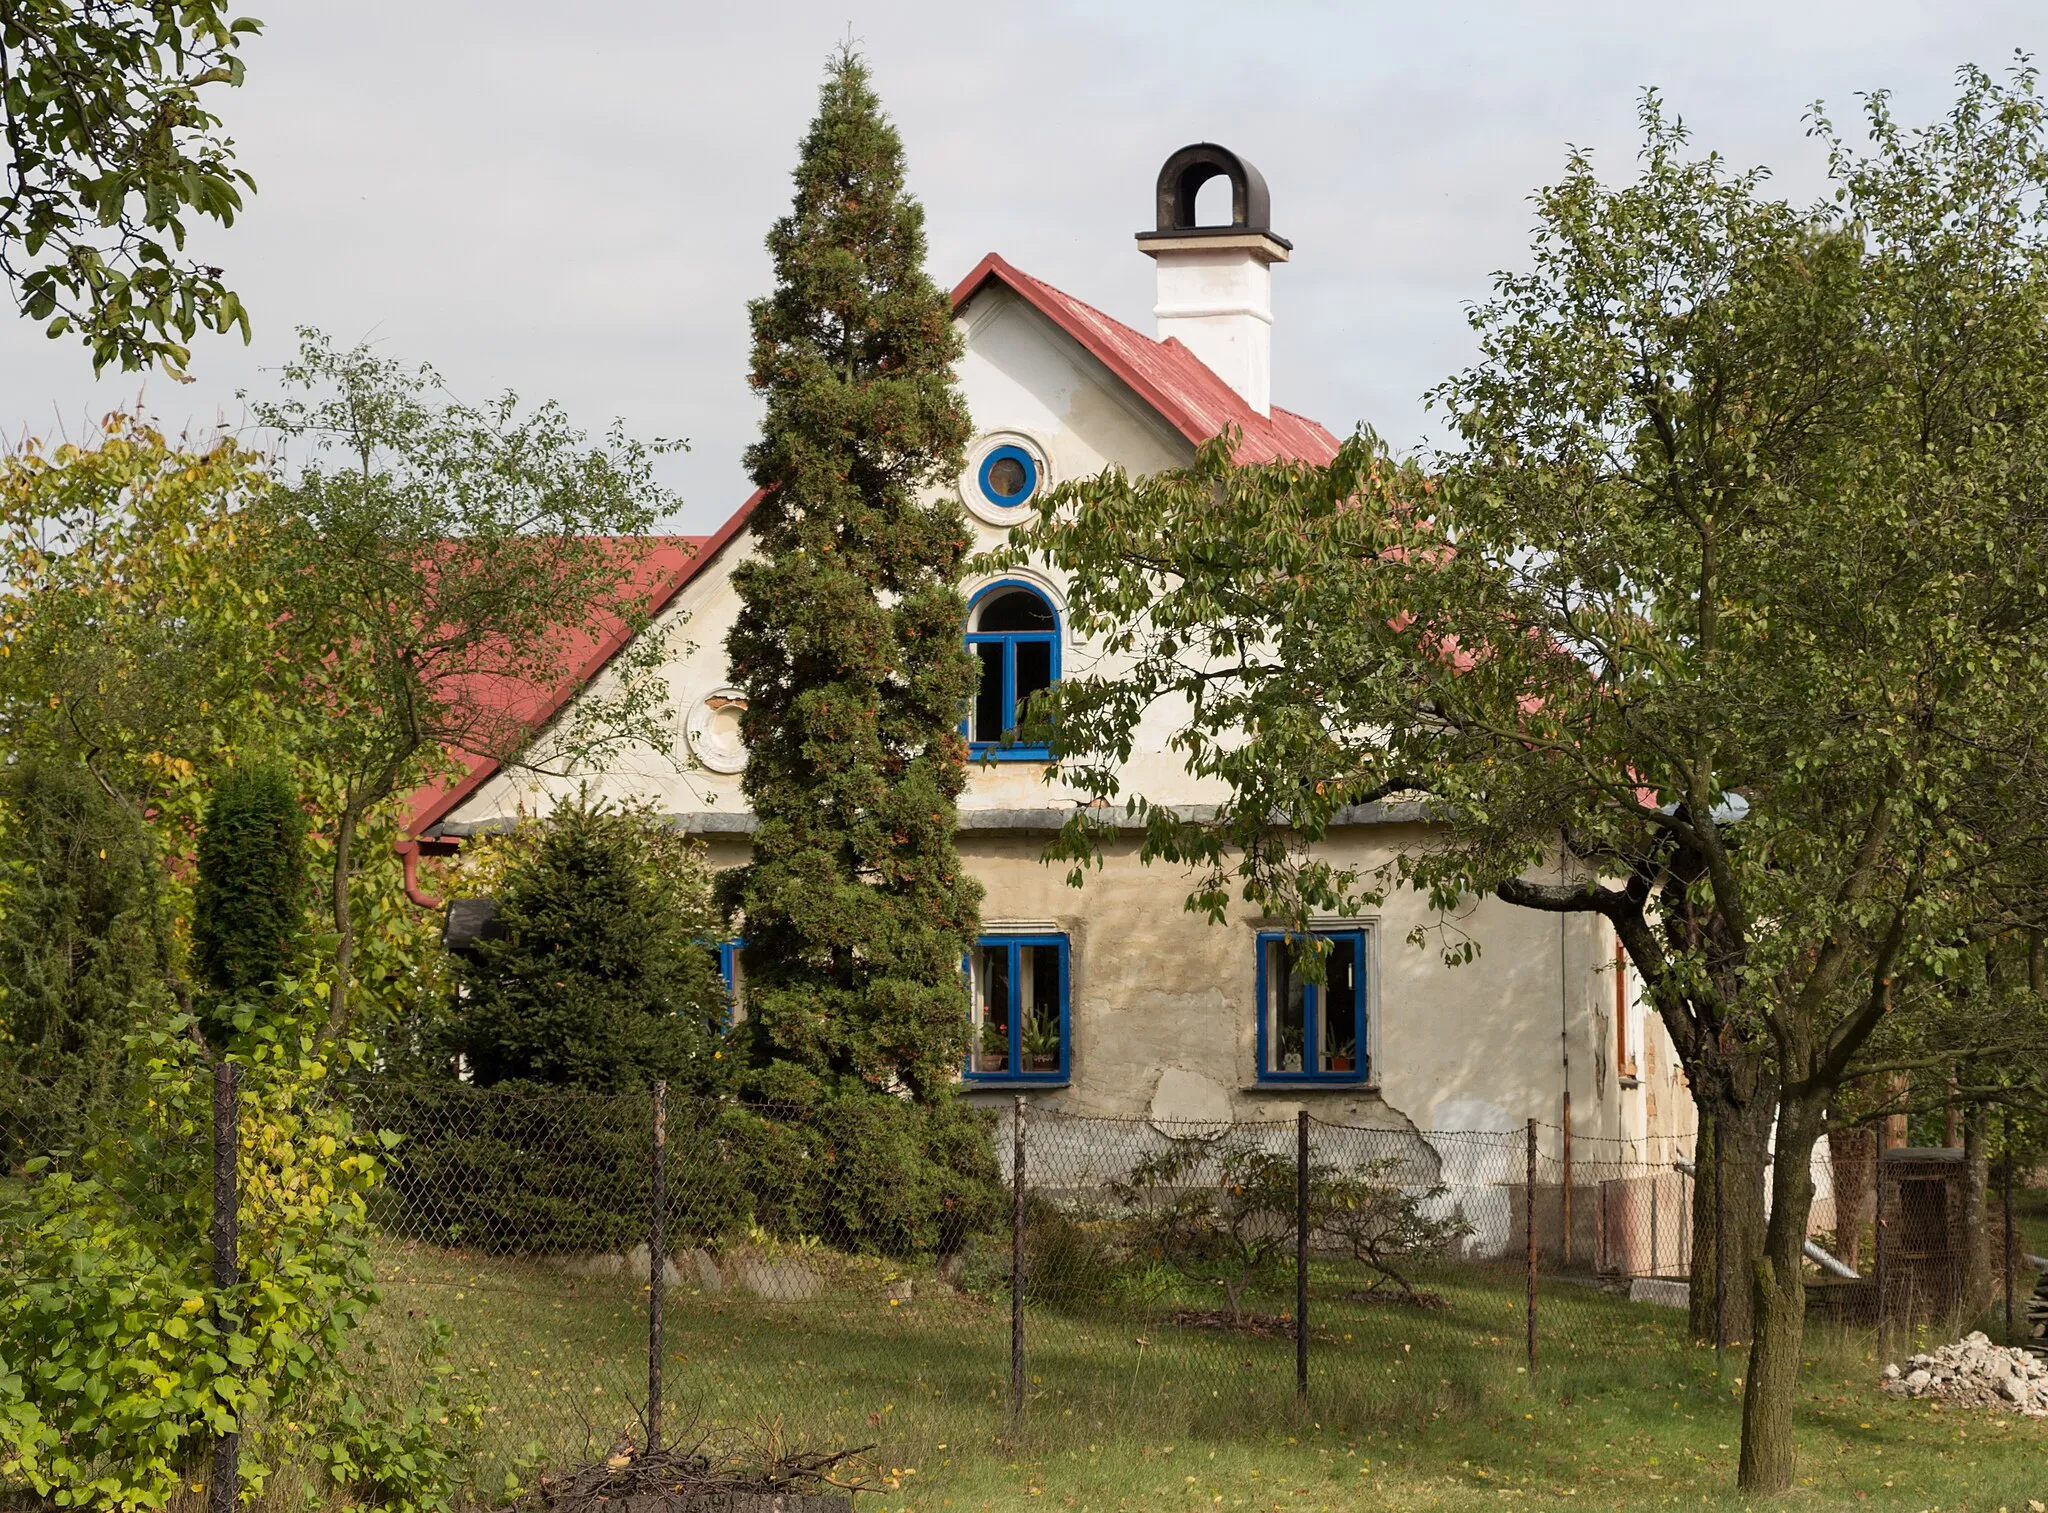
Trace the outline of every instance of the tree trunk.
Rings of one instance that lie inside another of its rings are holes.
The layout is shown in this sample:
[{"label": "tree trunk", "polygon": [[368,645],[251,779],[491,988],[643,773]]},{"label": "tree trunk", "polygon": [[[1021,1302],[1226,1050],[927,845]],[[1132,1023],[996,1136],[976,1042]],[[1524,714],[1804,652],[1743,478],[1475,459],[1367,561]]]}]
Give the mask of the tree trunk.
[{"label": "tree trunk", "polygon": [[1981,1104],[1968,1109],[1963,1128],[1965,1159],[1964,1225],[1965,1245],[1962,1275],[1962,1311],[1966,1320],[1978,1318],[1991,1308],[1998,1291],[1998,1255],[2003,1243],[2002,1229],[1994,1222],[1990,1205],[1990,1168],[1986,1137],[1986,1112]]},{"label": "tree trunk", "polygon": [[[1909,1118],[1905,1111],[1886,1115],[1883,1119],[1881,1149],[1905,1148],[1909,1139]],[[1910,1093],[1911,1079],[1906,1073],[1892,1075],[1888,1088],[1888,1100],[1895,1102],[1904,1101]]]},{"label": "tree trunk", "polygon": [[1802,1352],[1804,1307],[1803,1250],[1814,1193],[1810,1158],[1820,1130],[1821,1100],[1788,1097],[1779,1108],[1773,1171],[1773,1199],[1762,1253],[1752,1269],[1754,1326],[1743,1400],[1743,1425],[1738,1478],[1739,1489],[1750,1495],[1776,1495],[1792,1488],[1794,1461],[1793,1422]]},{"label": "tree trunk", "polygon": [[1752,1318],[1750,1276],[1764,1241],[1764,1171],[1775,1101],[1775,1084],[1758,1076],[1756,1091],[1745,1100],[1724,1090],[1718,1098],[1706,1087],[1695,1091],[1700,1120],[1692,1210],[1692,1261],[1690,1273],[1690,1323],[1695,1339],[1713,1340],[1716,1327],[1717,1213],[1714,1173],[1714,1128],[1719,1122],[1724,1169],[1720,1205],[1725,1212],[1727,1250],[1725,1324],[1729,1341],[1749,1338]]},{"label": "tree trunk", "polygon": [[345,805],[337,827],[332,879],[332,914],[337,936],[334,982],[331,986],[326,1032],[329,1037],[340,1034],[347,1022],[349,985],[352,968],[353,944],[353,925],[351,903],[352,852],[357,822],[356,810]]},{"label": "tree trunk", "polygon": [[1874,1216],[1876,1131],[1864,1126],[1829,1126],[1828,1135],[1836,1216],[1836,1255],[1852,1269],[1861,1271],[1861,1235]]}]

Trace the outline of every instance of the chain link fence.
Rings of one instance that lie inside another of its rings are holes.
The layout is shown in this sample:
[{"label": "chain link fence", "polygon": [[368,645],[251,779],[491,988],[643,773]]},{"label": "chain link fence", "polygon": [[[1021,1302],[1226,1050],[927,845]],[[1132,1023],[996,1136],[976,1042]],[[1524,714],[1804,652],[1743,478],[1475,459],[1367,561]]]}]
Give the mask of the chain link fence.
[{"label": "chain link fence", "polygon": [[[1072,1116],[1015,1103],[986,1115],[986,1189],[932,1251],[896,1251],[820,1180],[838,1158],[836,1131],[814,1111],[645,1093],[612,1095],[369,1080],[346,1091],[359,1130],[388,1132],[387,1177],[373,1192],[371,1252],[381,1300],[368,1326],[382,1358],[428,1373],[478,1412],[470,1479],[483,1500],[557,1469],[709,1426],[744,1424],[822,1449],[871,1446],[878,1466],[975,1446],[1091,1444],[1140,1424],[1152,1439],[1240,1434],[1312,1417],[1333,1428],[1483,1411],[1538,1379],[1597,1375],[1618,1358],[1697,1351],[1689,1311],[1698,1189],[1692,1141],[1569,1141],[1555,1126],[1491,1132],[1421,1132],[1297,1120],[1198,1124]],[[1887,1161],[1865,1254],[1877,1256],[1873,1275],[1812,1271],[1815,1327],[1868,1332],[1880,1318],[1931,1320],[1962,1309],[1965,1195],[1951,1157],[1907,1152]],[[37,1132],[0,1118],[8,1200],[18,1206]]]}]

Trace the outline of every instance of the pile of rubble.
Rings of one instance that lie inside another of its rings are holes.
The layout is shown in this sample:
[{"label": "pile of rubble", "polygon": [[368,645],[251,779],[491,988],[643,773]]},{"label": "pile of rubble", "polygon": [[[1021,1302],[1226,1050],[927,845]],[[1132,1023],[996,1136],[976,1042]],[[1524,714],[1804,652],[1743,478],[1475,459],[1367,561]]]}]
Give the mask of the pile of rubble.
[{"label": "pile of rubble", "polygon": [[1981,1332],[1973,1332],[1962,1340],[1910,1358],[1905,1364],[1889,1364],[1883,1368],[1881,1387],[1892,1395],[1911,1398],[1934,1398],[1967,1406],[1999,1407],[2037,1417],[2048,1417],[2048,1363],[2024,1348],[1996,1346]]}]

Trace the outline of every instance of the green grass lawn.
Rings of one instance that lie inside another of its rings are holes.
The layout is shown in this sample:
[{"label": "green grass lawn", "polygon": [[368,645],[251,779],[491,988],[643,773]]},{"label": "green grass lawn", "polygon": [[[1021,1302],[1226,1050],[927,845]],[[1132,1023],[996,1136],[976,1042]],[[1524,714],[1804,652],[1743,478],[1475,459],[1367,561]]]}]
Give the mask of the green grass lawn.
[{"label": "green grass lawn", "polygon": [[[1465,1269],[1429,1279],[1450,1305],[1434,1312],[1345,1299],[1345,1277],[1318,1277],[1309,1404],[1295,1400],[1293,1341],[1175,1325],[1158,1310],[1030,1309],[1027,1414],[1014,1434],[1008,1416],[1008,1305],[960,1295],[927,1274],[907,1276],[881,1264],[813,1254],[830,1287],[814,1301],[784,1304],[677,1288],[666,1311],[665,1403],[670,1422],[739,1425],[813,1447],[871,1445],[874,1490],[858,1499],[861,1509],[1385,1509],[1733,1507],[1741,1352],[1717,1375],[1715,1353],[1686,1341],[1683,1315],[1560,1283],[1544,1287],[1539,1368],[1523,1370],[1520,1285]],[[634,1426],[646,1389],[644,1291],[619,1278],[574,1278],[543,1266],[408,1250],[385,1256],[386,1327],[397,1334],[430,1314],[454,1326],[453,1364],[464,1387],[481,1385],[491,1398],[478,1459],[480,1491],[495,1492],[532,1440],[554,1461],[604,1454]],[[1813,1337],[1799,1423],[1800,1485],[1786,1507],[2023,1510],[2029,1497],[2048,1500],[2048,1424],[1895,1402],[1880,1395],[1867,1337]]]}]

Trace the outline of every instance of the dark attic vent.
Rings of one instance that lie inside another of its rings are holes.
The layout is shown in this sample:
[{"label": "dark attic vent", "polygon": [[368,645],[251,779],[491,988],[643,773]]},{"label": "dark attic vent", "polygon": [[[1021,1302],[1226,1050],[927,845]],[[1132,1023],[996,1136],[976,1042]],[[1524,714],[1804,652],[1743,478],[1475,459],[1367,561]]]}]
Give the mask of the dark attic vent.
[{"label": "dark attic vent", "polygon": [[[1258,169],[1234,152],[1215,143],[1197,143],[1183,147],[1167,158],[1158,175],[1155,231],[1139,233],[1140,242],[1149,239],[1262,234],[1289,248],[1291,244],[1271,232],[1270,194]],[[1196,199],[1203,185],[1215,177],[1225,177],[1231,185],[1232,217],[1228,226],[1199,226],[1196,219]]]}]

